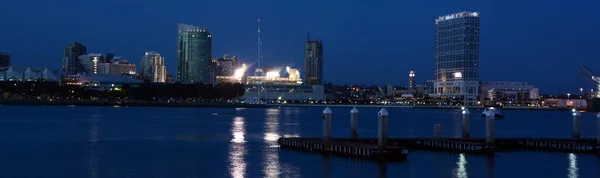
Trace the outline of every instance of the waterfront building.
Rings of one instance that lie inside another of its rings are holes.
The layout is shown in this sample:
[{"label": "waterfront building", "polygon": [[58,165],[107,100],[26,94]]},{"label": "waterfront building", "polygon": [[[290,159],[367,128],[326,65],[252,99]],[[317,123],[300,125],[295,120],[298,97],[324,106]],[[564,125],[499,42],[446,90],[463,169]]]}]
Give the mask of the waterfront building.
[{"label": "waterfront building", "polygon": [[323,45],[322,40],[311,40],[310,37],[310,33],[309,33],[307,41],[305,45],[304,74],[305,85],[323,85]]},{"label": "waterfront building", "polygon": [[136,65],[134,64],[129,63],[127,60],[123,60],[119,58],[115,57],[114,61],[111,63],[110,64],[110,74],[113,75],[133,74],[136,74]]},{"label": "waterfront building", "polygon": [[59,81],[58,77],[59,75],[58,71],[52,70],[47,69],[49,68],[43,68],[21,67],[16,67],[11,66],[7,67],[0,67],[0,81],[35,81],[39,80],[52,81]]},{"label": "waterfront building", "polygon": [[434,80],[427,80],[425,86],[424,85],[427,94],[434,94]]},{"label": "waterfront building", "polygon": [[177,82],[192,83],[196,82],[209,83],[211,82],[211,70],[210,66],[211,62],[211,51],[212,45],[211,41],[212,35],[207,30],[207,29],[192,25],[179,23],[178,26],[178,44],[177,67]]},{"label": "waterfront building", "polygon": [[87,50],[86,46],[85,46],[79,42],[71,42],[65,47],[64,52],[62,66],[62,70],[63,74],[71,75],[78,74],[85,72],[80,60],[79,59],[80,56],[87,54]]},{"label": "waterfront building", "polygon": [[411,70],[409,73],[409,82],[408,86],[409,92],[414,93],[416,88],[415,87],[416,83],[415,82],[415,72]]},{"label": "waterfront building", "polygon": [[164,64],[164,57],[163,57],[158,53],[154,51],[150,51],[145,53],[141,60],[141,69],[140,74],[148,76],[151,82],[166,82],[166,68]]},{"label": "waterfront building", "polygon": [[481,95],[480,102],[495,101],[501,101],[504,103],[513,104],[524,103],[541,99],[540,98],[539,93],[539,89],[532,85],[525,82],[494,81],[488,81],[484,82],[481,82],[480,87]]},{"label": "waterfront building", "polygon": [[479,36],[480,20],[478,12],[461,12],[438,17],[435,21],[435,46],[434,69],[434,93],[440,97],[456,99],[461,101],[468,105],[473,105],[477,100],[479,85]]},{"label": "waterfront building", "polygon": [[225,55],[221,58],[218,58],[216,61],[216,76],[232,76],[234,73],[238,66],[237,62],[237,58],[235,56],[231,57],[229,55]]},{"label": "waterfront building", "polygon": [[0,67],[9,67],[11,64],[10,57],[11,57],[9,53],[4,52],[0,52]]},{"label": "waterfront building", "polygon": [[72,75],[68,76],[68,80],[64,84],[70,85],[74,85],[84,87],[88,87],[89,89],[100,90],[106,90],[115,89],[119,90],[124,84],[128,84],[132,87],[136,87],[143,82],[143,80],[139,80],[133,77],[126,75],[89,74],[83,75]]},{"label": "waterfront building", "polygon": [[252,84],[245,84],[245,92],[241,99],[246,99],[255,98],[259,97],[258,92],[260,86],[261,91],[260,95],[261,99],[266,100],[325,100],[325,94],[323,85],[289,85],[281,84],[283,85],[273,84],[260,85]]}]

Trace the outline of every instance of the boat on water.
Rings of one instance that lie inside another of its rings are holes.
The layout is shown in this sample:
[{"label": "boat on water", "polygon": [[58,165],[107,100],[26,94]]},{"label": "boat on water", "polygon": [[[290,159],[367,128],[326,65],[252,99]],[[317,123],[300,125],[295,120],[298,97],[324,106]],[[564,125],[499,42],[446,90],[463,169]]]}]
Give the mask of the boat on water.
[{"label": "boat on water", "polygon": [[497,119],[503,119],[504,117],[503,110],[502,112],[502,107],[498,105],[486,105],[485,107],[484,105],[484,110],[481,115],[483,116],[481,117],[486,117],[487,113],[491,111],[493,111],[495,115],[494,117]]}]

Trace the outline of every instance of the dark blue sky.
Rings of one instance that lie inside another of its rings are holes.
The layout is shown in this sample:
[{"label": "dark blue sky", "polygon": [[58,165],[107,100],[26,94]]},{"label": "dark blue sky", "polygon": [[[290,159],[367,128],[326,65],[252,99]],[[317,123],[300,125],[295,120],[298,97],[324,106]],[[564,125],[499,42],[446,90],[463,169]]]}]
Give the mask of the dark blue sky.
[{"label": "dark blue sky", "polygon": [[143,0],[6,0],[1,3],[0,18],[0,51],[12,52],[14,65],[59,68],[64,46],[70,41],[79,41],[85,44],[90,52],[112,52],[138,64],[141,57],[146,50],[156,50],[166,57],[167,68],[170,73],[175,73],[176,55],[177,23],[182,22],[208,27],[213,36],[213,57],[229,53],[248,63],[254,62],[256,57],[256,20],[260,18],[262,23],[264,58],[265,65],[282,66],[290,65],[302,69],[303,61],[303,47],[308,29],[312,37],[323,39],[324,43],[325,80],[340,84],[347,83],[382,84],[392,83],[406,85],[409,70],[415,70],[418,84],[433,77],[434,19],[439,16],[460,11],[479,11],[481,15],[481,66],[480,75],[482,80],[526,81],[538,86],[542,93],[555,93],[578,92],[579,87],[592,88],[576,73],[578,64],[583,64],[600,74],[600,19],[596,13],[600,2],[592,0],[579,1],[573,0],[423,0],[408,1],[306,0],[301,1],[281,0]]}]

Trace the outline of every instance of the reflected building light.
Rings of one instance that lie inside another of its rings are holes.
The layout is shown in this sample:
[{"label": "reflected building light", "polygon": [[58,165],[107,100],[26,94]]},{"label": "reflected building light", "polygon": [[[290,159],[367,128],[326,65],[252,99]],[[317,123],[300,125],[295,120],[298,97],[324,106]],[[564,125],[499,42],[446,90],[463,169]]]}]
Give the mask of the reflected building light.
[{"label": "reflected building light", "polygon": [[571,178],[577,178],[579,177],[578,172],[577,160],[577,156],[573,153],[570,153],[569,156],[569,164],[568,173],[569,171],[568,177]]},{"label": "reflected building light", "polygon": [[237,143],[241,143],[245,142],[245,135],[244,122],[244,118],[242,117],[235,117],[233,122],[232,125],[232,134],[233,138],[232,138],[231,142]]},{"label": "reflected building light", "polygon": [[283,137],[286,138],[296,138],[301,136],[298,134],[284,134]]},{"label": "reflected building light", "polygon": [[280,137],[279,132],[279,128],[280,108],[272,108],[266,110],[266,117],[264,123],[265,124],[264,129],[265,129],[264,134],[264,143],[266,146],[262,148],[264,152],[263,151],[263,155],[262,164],[264,177],[279,177],[282,171],[280,162],[279,161],[279,151],[277,147],[278,144],[276,140]]},{"label": "reflected building light", "polygon": [[457,167],[455,171],[455,177],[460,178],[467,178],[467,171],[466,169],[467,161],[464,153],[460,153],[462,154],[459,154],[459,158],[456,164],[457,164]]},{"label": "reflected building light", "polygon": [[89,150],[90,150],[88,159],[90,178],[98,178],[99,176],[99,160],[100,160],[98,156],[99,152],[98,144],[99,138],[98,127],[99,115],[93,114],[92,113],[90,122],[91,120],[90,136],[88,142]]},{"label": "reflected building light", "polygon": [[230,161],[229,169],[231,177],[236,178],[242,178],[246,177],[246,163],[244,159],[247,151],[245,147],[245,125],[243,117],[235,117],[232,123],[231,131],[233,138],[231,141],[229,151],[229,163]]}]

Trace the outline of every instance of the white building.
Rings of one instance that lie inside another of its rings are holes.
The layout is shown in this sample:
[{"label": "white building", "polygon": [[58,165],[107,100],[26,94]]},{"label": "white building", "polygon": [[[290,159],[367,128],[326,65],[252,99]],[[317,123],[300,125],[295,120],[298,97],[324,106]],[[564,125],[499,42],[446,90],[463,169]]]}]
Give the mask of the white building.
[{"label": "white building", "polygon": [[54,81],[58,81],[58,72],[50,70],[47,68],[41,68],[19,67],[14,67],[10,66],[8,67],[4,67],[0,68],[0,81],[34,81],[39,80]]},{"label": "white building", "polygon": [[485,82],[481,82],[480,87],[481,87],[480,92],[481,90],[480,97],[481,95],[480,101],[489,100],[508,100],[517,103],[521,101],[531,100],[535,100],[540,99],[539,93],[539,89],[531,85],[526,82],[520,82],[498,81],[489,81]]},{"label": "white building", "polygon": [[[243,86],[247,89],[244,94],[241,98],[243,99],[256,98],[260,96],[261,99],[268,100],[325,100],[324,85],[275,85],[271,84],[267,85],[261,85],[250,84]],[[261,89],[260,95],[258,91],[259,85]]]},{"label": "white building", "polygon": [[166,74],[167,74],[165,65],[164,64],[164,57],[163,57],[158,53],[154,51],[148,51],[150,52],[146,52],[141,61],[141,70],[139,73],[143,75],[149,76],[151,82],[165,82],[166,80]]}]

